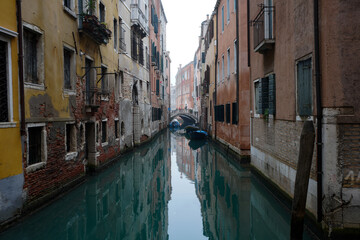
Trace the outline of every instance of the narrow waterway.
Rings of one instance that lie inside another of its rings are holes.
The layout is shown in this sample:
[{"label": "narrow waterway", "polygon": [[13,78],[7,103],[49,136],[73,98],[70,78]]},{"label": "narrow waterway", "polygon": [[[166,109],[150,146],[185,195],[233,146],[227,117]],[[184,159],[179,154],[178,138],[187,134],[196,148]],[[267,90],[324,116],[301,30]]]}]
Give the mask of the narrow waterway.
[{"label": "narrow waterway", "polygon": [[[97,175],[90,177],[80,186],[53,203],[28,217],[15,226],[0,235],[0,239],[67,239],[71,240],[94,239],[197,239],[289,239],[290,213],[286,208],[247,167],[241,166],[210,143],[189,142],[186,138],[165,132],[150,143],[130,154],[121,157],[119,161]],[[303,239],[311,239],[306,231]]]}]

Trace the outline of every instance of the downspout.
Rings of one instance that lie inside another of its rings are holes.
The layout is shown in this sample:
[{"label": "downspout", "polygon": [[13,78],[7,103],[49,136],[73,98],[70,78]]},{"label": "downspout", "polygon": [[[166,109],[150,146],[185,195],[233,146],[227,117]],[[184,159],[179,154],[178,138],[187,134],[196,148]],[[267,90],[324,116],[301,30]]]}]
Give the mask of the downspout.
[{"label": "downspout", "polygon": [[[215,107],[217,103],[217,83],[218,79],[217,79],[218,57],[218,43],[219,45],[218,38],[218,6],[216,6],[216,45],[215,62],[215,90],[214,107],[214,114],[215,112]],[[214,119],[215,137],[215,141],[217,137],[217,129],[216,116],[213,117],[215,117]]]},{"label": "downspout", "polygon": [[249,68],[251,64],[250,63],[250,0],[247,0],[247,43],[248,59],[248,66]]},{"label": "downspout", "polygon": [[322,210],[322,197],[323,193],[322,178],[322,145],[323,147],[322,138],[322,126],[323,112],[321,100],[322,99],[321,94],[321,78],[320,59],[320,55],[319,32],[319,0],[314,0],[314,32],[315,50],[314,48],[315,54],[315,69],[316,91],[316,98],[317,120],[317,218],[318,222],[321,222],[323,217]]},{"label": "downspout", "polygon": [[239,71],[240,67],[239,62],[239,52],[240,54],[239,48],[240,44],[239,43],[240,41],[239,36],[239,11],[238,0],[235,1],[236,5],[236,39],[237,37],[236,44],[236,51],[237,49],[236,58],[236,64],[237,62],[236,69],[236,94],[237,112],[237,117],[236,115],[237,124],[239,124],[239,105],[240,107],[239,100]]},{"label": "downspout", "polygon": [[18,58],[19,78],[19,84],[20,104],[20,129],[21,135],[23,138],[26,134],[25,121],[25,112],[24,89],[23,58],[23,30],[22,19],[21,4],[21,0],[16,0],[17,16],[17,20],[18,40],[18,45],[19,51]]}]

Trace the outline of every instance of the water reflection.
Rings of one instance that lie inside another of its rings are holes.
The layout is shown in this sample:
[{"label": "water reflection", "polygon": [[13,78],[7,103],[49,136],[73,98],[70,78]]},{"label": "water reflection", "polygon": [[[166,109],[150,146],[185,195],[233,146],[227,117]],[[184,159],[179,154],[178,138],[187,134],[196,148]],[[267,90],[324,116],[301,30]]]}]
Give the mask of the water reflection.
[{"label": "water reflection", "polygon": [[110,167],[99,175],[89,178],[87,182],[54,203],[28,218],[22,223],[0,235],[0,239],[67,239],[71,240],[92,239],[168,239],[168,217],[167,204],[170,198],[171,191],[170,158],[170,148],[168,134],[163,134],[150,145],[122,158],[120,162]]},{"label": "water reflection", "polygon": [[[192,144],[182,136],[171,135],[171,142],[169,133],[164,133],[150,144],[132,153],[122,157],[120,161],[98,175],[90,177],[85,183],[56,202],[27,218],[20,224],[0,235],[0,239],[70,239],[74,240],[91,239],[288,239],[289,231],[290,214],[249,170],[240,166],[210,143],[197,145],[191,148]],[[307,235],[303,239],[311,239]]]}]

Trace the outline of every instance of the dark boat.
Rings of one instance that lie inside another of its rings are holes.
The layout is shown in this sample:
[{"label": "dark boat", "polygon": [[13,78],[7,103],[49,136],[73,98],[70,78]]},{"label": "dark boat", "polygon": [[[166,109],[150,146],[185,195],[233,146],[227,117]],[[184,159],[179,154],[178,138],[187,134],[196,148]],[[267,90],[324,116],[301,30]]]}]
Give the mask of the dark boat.
[{"label": "dark boat", "polygon": [[188,133],[189,136],[191,140],[199,140],[206,139],[208,135],[207,132],[200,130],[196,130],[198,131],[193,131]]},{"label": "dark boat", "polygon": [[184,128],[187,134],[190,132],[196,131],[201,129],[200,128],[192,125],[188,125],[190,126],[187,126]]},{"label": "dark boat", "polygon": [[191,149],[196,150],[200,148],[206,144],[207,144],[207,141],[201,140],[190,140],[188,144],[189,145]]},{"label": "dark boat", "polygon": [[170,128],[180,128],[180,124],[178,120],[174,119],[175,120],[171,121],[169,125],[170,125]]}]

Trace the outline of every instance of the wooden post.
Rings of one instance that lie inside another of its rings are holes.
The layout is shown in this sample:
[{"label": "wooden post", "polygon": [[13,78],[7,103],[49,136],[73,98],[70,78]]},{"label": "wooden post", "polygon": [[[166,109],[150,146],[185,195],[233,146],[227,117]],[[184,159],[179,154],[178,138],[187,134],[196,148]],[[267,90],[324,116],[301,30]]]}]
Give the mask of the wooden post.
[{"label": "wooden post", "polygon": [[301,240],[303,235],[303,228],[305,212],[307,194],[308,190],[309,179],[312,161],[314,147],[315,133],[313,121],[306,121],[303,127],[300,140],[300,145],[296,177],[295,184],[294,197],[292,206],[291,229],[291,240]]}]

